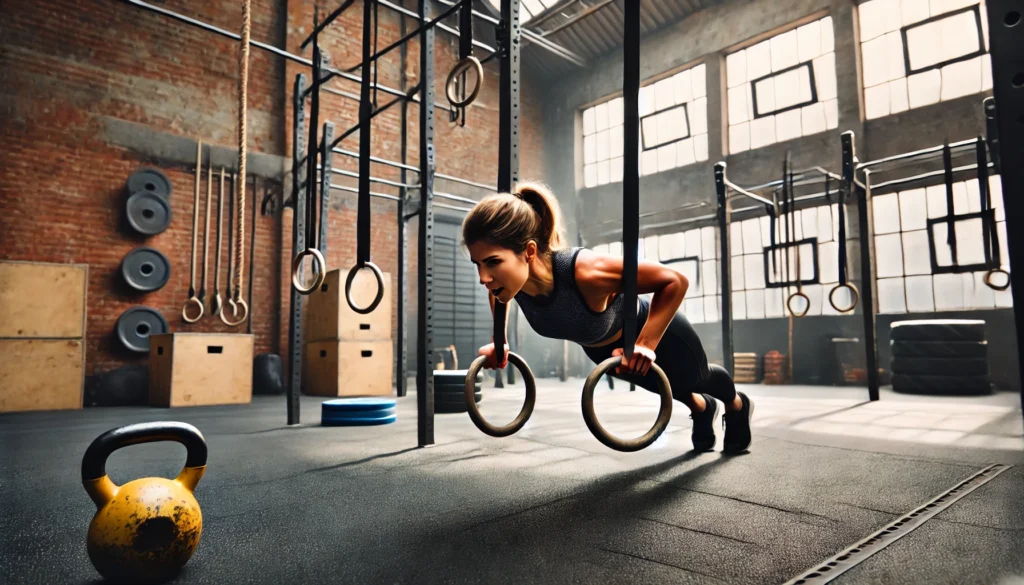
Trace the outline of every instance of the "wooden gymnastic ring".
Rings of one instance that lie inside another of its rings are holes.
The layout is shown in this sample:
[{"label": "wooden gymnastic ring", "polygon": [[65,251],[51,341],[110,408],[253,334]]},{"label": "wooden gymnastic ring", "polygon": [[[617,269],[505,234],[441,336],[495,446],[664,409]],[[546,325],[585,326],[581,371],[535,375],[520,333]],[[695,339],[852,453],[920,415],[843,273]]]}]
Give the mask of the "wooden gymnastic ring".
[{"label": "wooden gymnastic ring", "polygon": [[[859,301],[859,291],[854,285],[847,283],[845,284],[839,284],[832,288],[829,294],[829,301],[831,305],[837,312],[846,313],[853,310],[857,305]],[[849,307],[845,308],[840,308],[834,300],[835,292],[844,288],[848,288],[853,299]]]},{"label": "wooden gymnastic ring", "polygon": [[242,315],[238,320],[233,322],[224,317],[222,311],[221,315],[221,319],[227,326],[234,327],[244,323],[248,317],[249,308],[247,302],[243,299],[240,298],[234,302],[236,306],[235,316],[237,316],[237,307],[241,306],[243,310]]},{"label": "wooden gymnastic ring", "polygon": [[[183,320],[190,324],[198,322],[202,317],[205,311],[204,305],[198,297],[193,294],[182,307],[182,316]],[[199,307],[199,313],[194,318],[190,318],[187,313],[187,308],[193,304]]]},{"label": "wooden gymnastic ring", "polygon": [[[348,304],[353,311],[360,314],[369,314],[377,308],[383,297],[384,293],[384,283],[383,274],[379,267],[372,262],[366,261],[361,266],[357,264],[350,270],[346,280],[345,290],[345,294]],[[361,268],[369,268],[376,278],[377,284],[377,292],[373,301],[366,307],[358,307],[352,299],[351,291],[355,276]]]},{"label": "wooden gymnastic ring", "polygon": [[596,367],[585,381],[582,396],[582,410],[585,423],[595,437],[608,448],[623,452],[634,452],[644,449],[654,443],[666,429],[671,418],[673,403],[670,383],[663,370],[655,363],[651,363],[651,369],[657,376],[661,402],[659,414],[652,428],[638,439],[624,440],[610,435],[599,422],[594,409],[594,391],[599,381],[613,369],[622,364],[622,357],[610,357]]},{"label": "wooden gymnastic ring", "polygon": [[[1010,276],[1008,271],[998,268],[987,271],[984,277],[984,283],[995,291],[1006,291],[1010,286]],[[1007,281],[1005,285],[1001,286],[994,285],[992,282],[992,276],[997,273],[1002,273],[1006,275]]]},{"label": "wooden gymnastic ring", "polygon": [[[809,297],[801,291],[797,291],[789,296],[786,303],[787,308],[794,317],[800,318],[806,315],[810,308],[810,302]],[[802,313],[798,313],[792,309],[792,300],[797,297],[803,297],[807,302],[807,307]]]},{"label": "wooden gymnastic ring", "polygon": [[[292,266],[292,280],[293,286],[299,294],[307,295],[318,289],[323,283],[325,276],[325,261],[323,256],[317,248],[308,248],[301,252],[294,258]],[[314,280],[312,285],[307,288],[303,286],[300,278],[300,274],[303,258],[308,255],[313,256],[315,261],[314,266]]]},{"label": "wooden gymnastic ring", "polygon": [[509,436],[520,430],[529,419],[533,412],[536,400],[536,384],[534,376],[526,361],[514,352],[508,352],[508,361],[518,369],[522,375],[526,389],[524,404],[518,416],[510,423],[504,426],[496,426],[486,421],[480,411],[474,395],[476,391],[476,378],[487,359],[485,355],[478,356],[472,363],[467,372],[465,380],[464,393],[468,414],[478,429],[490,436],[500,438]]},{"label": "wooden gymnastic ring", "polygon": [[[452,69],[447,78],[445,92],[447,98],[453,107],[459,108],[468,106],[475,101],[481,91],[484,77],[484,74],[481,62],[476,57],[471,55],[458,62]],[[456,77],[472,68],[476,70],[477,76],[477,81],[473,88],[473,90],[466,99],[460,101],[454,96]]]}]

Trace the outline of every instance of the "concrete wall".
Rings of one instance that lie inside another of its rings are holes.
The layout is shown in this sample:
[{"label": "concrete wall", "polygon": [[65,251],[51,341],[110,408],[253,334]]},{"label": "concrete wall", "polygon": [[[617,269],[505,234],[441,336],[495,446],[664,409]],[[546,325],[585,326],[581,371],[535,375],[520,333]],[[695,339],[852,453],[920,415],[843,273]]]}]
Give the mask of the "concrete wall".
[{"label": "concrete wall", "polygon": [[[237,155],[237,42],[122,2],[45,0],[8,3],[0,33],[0,228],[0,259],[89,264],[87,375],[146,358],[120,351],[112,331],[119,315],[133,305],[148,305],[162,312],[174,331],[228,331],[216,317],[188,326],[179,315],[187,296],[192,235],[194,158],[197,138],[212,147],[203,165],[234,166]],[[310,70],[253,47],[249,72],[247,133],[251,172],[261,177],[259,198],[265,186],[278,200],[290,194],[291,104],[295,74]],[[256,217],[253,310],[257,352],[287,352],[292,212]],[[493,184],[497,169],[497,70],[493,61],[481,96],[469,112],[466,127],[449,125],[446,112],[438,110],[435,122],[438,172]],[[173,181],[171,228],[144,241],[119,230],[125,181],[131,172],[145,164],[160,167]],[[300,55],[300,43],[311,30],[314,2],[306,0],[253,0],[251,38]],[[170,257],[173,275],[163,290],[148,294],[130,294],[117,285],[119,265],[126,252],[145,243]],[[349,268],[355,257],[355,195],[335,191],[329,216],[328,268]],[[347,69],[361,60],[362,2],[355,2],[320,38],[334,65]],[[523,171],[538,176],[541,165],[540,107],[535,85],[523,76],[521,126]],[[397,221],[394,203],[374,201],[372,257],[386,272],[397,274]],[[169,0],[158,6],[234,32],[241,28],[238,3]],[[376,156],[400,159],[400,111],[396,108],[374,120],[372,149]],[[324,92],[319,122],[334,121],[338,133],[356,122],[358,103]],[[441,103],[444,79],[457,57],[457,40],[438,32],[435,87]],[[401,82],[400,52],[396,49],[382,61],[378,82],[397,88]],[[379,49],[400,38],[400,17],[381,7]],[[418,162],[418,106],[409,106],[409,164]],[[409,42],[409,85],[416,83],[419,44]],[[437,181],[438,190],[479,195],[443,181]],[[374,164],[373,174],[397,180],[395,170]],[[331,86],[358,94],[358,84],[335,80]],[[334,166],[356,171],[355,160],[336,157]],[[410,247],[409,274],[416,278],[416,245]],[[339,3],[319,3],[321,19]],[[357,134],[342,145],[358,151]],[[252,209],[246,209],[246,251]],[[207,288],[213,285],[212,250]],[[409,286],[410,299],[416,299],[415,280]],[[396,192],[375,184],[374,191]],[[414,301],[408,322],[415,323]]]}]

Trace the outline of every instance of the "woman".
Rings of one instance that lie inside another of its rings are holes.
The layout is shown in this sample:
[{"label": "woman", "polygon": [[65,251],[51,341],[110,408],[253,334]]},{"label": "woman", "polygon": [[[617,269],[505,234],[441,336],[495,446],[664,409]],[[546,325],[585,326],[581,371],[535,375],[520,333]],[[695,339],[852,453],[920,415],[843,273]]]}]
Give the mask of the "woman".
[{"label": "woman", "polygon": [[[623,356],[622,326],[625,309],[622,291],[623,259],[579,249],[565,248],[558,202],[544,185],[527,183],[519,185],[513,194],[503,193],[488,196],[475,205],[463,222],[462,235],[482,284],[488,289],[492,312],[495,300],[508,304],[514,298],[533,329],[541,336],[572,341],[581,345],[595,365],[613,356]],[[746,451],[751,443],[750,420],[754,405],[744,393],[737,392],[729,374],[721,366],[709,366],[700,340],[685,316],[677,312],[689,286],[685,275],[655,262],[638,262],[638,294],[654,293],[650,301],[638,297],[638,333],[632,359],[622,358],[622,364],[614,370],[618,377],[655,393],[658,389],[656,375],[649,370],[654,361],[667,373],[674,399],[689,407],[693,422],[692,441],[695,452],[710,451],[716,444],[713,422],[719,410],[715,398],[724,402],[724,452],[731,453]],[[503,368],[507,365],[508,345],[498,361],[493,342],[481,348],[479,354],[487,356],[486,369]]]}]

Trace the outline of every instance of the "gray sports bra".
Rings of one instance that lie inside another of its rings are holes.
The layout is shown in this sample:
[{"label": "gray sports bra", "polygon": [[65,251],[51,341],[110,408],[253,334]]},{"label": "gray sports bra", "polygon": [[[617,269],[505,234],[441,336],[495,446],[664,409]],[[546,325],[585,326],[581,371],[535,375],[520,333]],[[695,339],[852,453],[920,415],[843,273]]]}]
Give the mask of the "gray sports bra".
[{"label": "gray sports bra", "polygon": [[582,247],[567,250],[557,250],[552,253],[552,269],[554,280],[554,288],[550,296],[533,297],[520,292],[514,297],[530,325],[540,336],[557,339],[564,339],[584,345],[593,345],[609,338],[622,328],[624,295],[618,294],[607,308],[601,312],[594,311],[586,303],[576,284],[575,275],[575,260]]}]

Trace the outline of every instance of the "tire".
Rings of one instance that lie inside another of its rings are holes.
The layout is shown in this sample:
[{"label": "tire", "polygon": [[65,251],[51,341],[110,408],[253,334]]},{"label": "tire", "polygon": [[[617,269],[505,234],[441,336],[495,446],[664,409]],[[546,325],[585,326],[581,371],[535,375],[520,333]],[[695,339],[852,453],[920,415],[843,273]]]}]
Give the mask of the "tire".
[{"label": "tire", "polygon": [[900,357],[890,360],[891,369],[894,374],[935,376],[986,376],[990,375],[988,360],[975,358],[922,358]]},{"label": "tire", "polygon": [[[435,395],[435,405],[440,404],[464,404],[465,400],[464,395],[460,394],[458,395]],[[475,403],[479,403],[482,399],[482,393],[476,392],[474,396]]]},{"label": "tire", "polygon": [[890,346],[893,357],[922,358],[936,358],[987,359],[987,342],[967,341],[956,342],[952,341],[891,341]]},{"label": "tire", "polygon": [[890,336],[891,340],[906,341],[971,341],[976,342],[985,341],[985,321],[979,320],[912,320],[892,323]]},{"label": "tire", "polygon": [[989,376],[940,376],[918,375],[892,375],[892,385],[895,392],[911,394],[946,395],[982,395],[991,394],[993,391]]}]

